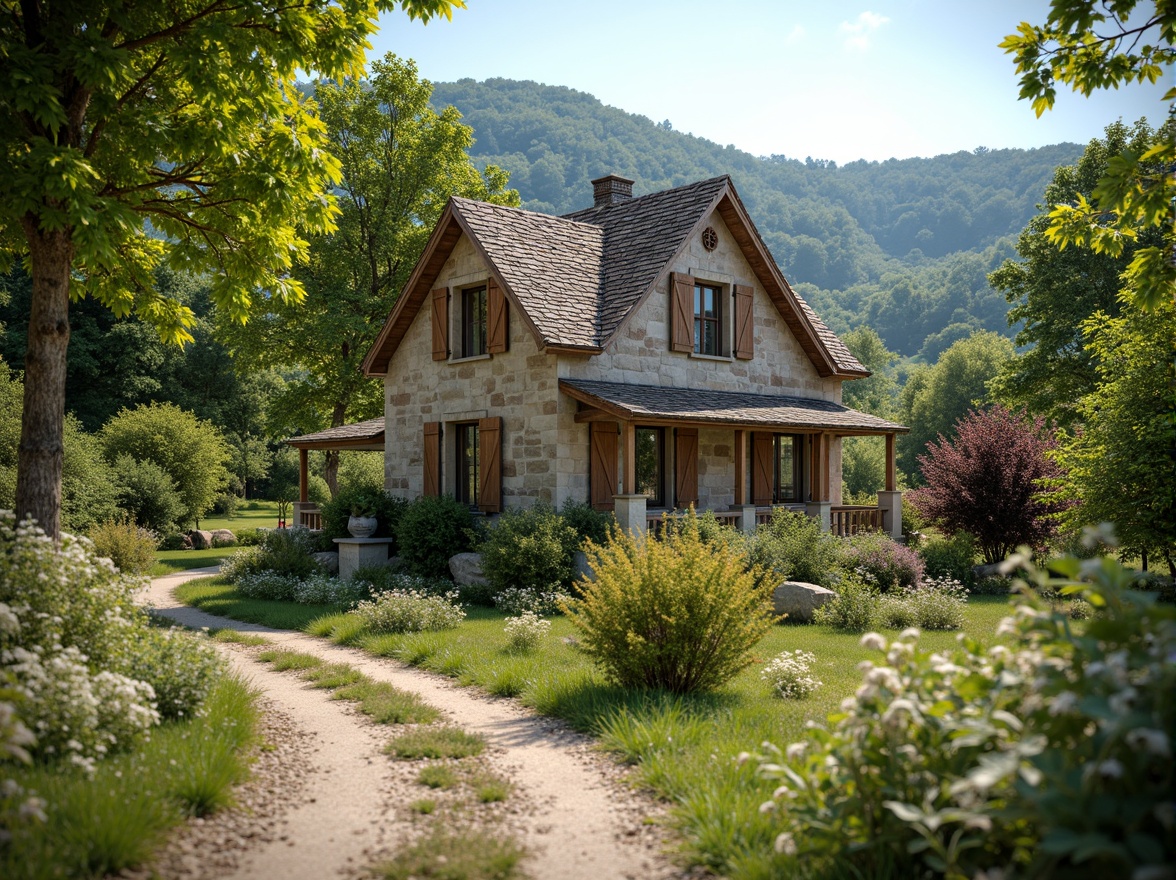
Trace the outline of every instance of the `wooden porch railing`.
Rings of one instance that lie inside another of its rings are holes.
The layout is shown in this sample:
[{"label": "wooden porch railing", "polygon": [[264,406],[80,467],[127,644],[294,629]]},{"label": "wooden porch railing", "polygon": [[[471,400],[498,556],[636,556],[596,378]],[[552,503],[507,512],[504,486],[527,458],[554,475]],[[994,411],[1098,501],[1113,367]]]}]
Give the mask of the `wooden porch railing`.
[{"label": "wooden porch railing", "polygon": [[[665,518],[678,519],[685,515],[683,511],[677,510],[673,511],[647,511],[646,516],[647,531],[654,534],[660,534]],[[740,515],[738,511],[725,510],[727,511],[711,511],[720,524],[735,527],[739,527]],[[699,511],[700,515],[707,511]]]},{"label": "wooden porch railing", "polygon": [[298,520],[297,525],[313,531],[322,529],[322,516],[320,511],[317,507],[313,509],[303,509],[299,511]]},{"label": "wooden porch railing", "polygon": [[862,532],[873,531],[881,531],[885,529],[884,516],[884,511],[878,507],[856,506],[841,506],[831,508],[831,533],[840,537],[849,537]]}]

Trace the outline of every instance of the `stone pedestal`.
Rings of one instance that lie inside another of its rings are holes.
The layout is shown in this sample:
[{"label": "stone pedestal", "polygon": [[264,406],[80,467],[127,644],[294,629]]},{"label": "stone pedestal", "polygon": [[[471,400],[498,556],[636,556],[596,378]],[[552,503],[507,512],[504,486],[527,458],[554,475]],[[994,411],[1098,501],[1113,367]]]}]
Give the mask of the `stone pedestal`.
[{"label": "stone pedestal", "polygon": [[831,529],[831,515],[832,503],[827,501],[811,501],[806,504],[805,511],[807,515],[818,520],[820,524],[820,529],[822,533],[828,533]]},{"label": "stone pedestal", "polygon": [[897,541],[902,541],[902,518],[901,491],[878,491],[878,506],[885,512],[884,517],[890,536]]},{"label": "stone pedestal", "polygon": [[646,514],[647,497],[643,495],[615,495],[614,499],[615,505],[614,514],[621,529],[626,532],[631,532],[638,535],[644,535],[647,529]]},{"label": "stone pedestal", "polygon": [[357,568],[372,565],[387,565],[390,546],[393,542],[394,538],[337,538],[333,541],[338,545],[339,557],[339,577],[344,580],[349,579]]},{"label": "stone pedestal", "polygon": [[756,505],[741,505],[735,508],[740,512],[740,529],[746,534],[752,534],[756,531],[757,525],[756,521],[757,509]]}]

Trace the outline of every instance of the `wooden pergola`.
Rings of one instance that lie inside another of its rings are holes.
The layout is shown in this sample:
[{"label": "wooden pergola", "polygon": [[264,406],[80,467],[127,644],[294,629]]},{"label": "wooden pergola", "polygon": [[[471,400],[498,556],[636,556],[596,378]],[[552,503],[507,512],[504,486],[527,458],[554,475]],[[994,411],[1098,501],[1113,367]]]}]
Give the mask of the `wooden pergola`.
[{"label": "wooden pergola", "polygon": [[285,440],[286,445],[299,449],[299,497],[294,510],[294,523],[317,529],[320,523],[317,506],[308,501],[308,456],[310,450],[337,451],[342,450],[383,452],[385,447],[385,421],[384,416],[362,422],[335,427]]}]

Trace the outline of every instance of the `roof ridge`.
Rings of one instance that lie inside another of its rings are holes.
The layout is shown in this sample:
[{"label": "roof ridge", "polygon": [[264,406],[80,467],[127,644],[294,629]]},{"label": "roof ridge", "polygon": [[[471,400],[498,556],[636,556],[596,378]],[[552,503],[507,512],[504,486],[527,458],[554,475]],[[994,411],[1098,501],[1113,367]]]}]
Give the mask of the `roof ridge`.
[{"label": "roof ridge", "polygon": [[[625,208],[643,200],[655,197],[664,197],[687,189],[702,188],[706,185],[731,180],[731,175],[725,173],[713,177],[632,197],[616,203],[604,205],[594,205],[557,215],[561,219],[569,219],[576,215],[597,211],[603,211],[616,208]],[[573,220],[570,222],[583,222]]]},{"label": "roof ridge", "polygon": [[454,195],[450,197],[455,203],[461,203],[508,211],[514,213],[565,223],[571,223],[579,226],[599,229],[598,225],[572,219],[568,216],[551,214],[539,211],[535,211],[517,206],[500,205],[492,202]]}]

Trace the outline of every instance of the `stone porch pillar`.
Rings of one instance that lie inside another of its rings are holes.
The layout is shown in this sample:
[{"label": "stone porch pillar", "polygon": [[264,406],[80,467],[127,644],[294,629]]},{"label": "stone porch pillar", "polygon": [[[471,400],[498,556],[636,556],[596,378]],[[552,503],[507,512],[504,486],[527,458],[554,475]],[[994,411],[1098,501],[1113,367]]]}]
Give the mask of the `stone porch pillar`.
[{"label": "stone porch pillar", "polygon": [[829,501],[811,501],[806,504],[806,514],[818,520],[821,532],[826,533],[830,532],[832,521],[831,515],[832,503]]},{"label": "stone porch pillar", "polygon": [[614,497],[614,514],[620,528],[625,532],[630,532],[636,535],[644,535],[647,529],[646,514],[647,497],[643,495],[629,495],[619,494]]},{"label": "stone porch pillar", "polygon": [[757,529],[756,519],[757,507],[753,505],[742,504],[737,506],[740,513],[740,528],[746,534],[753,534]]},{"label": "stone porch pillar", "polygon": [[889,534],[895,541],[902,541],[902,507],[901,502],[902,492],[893,490],[883,490],[878,492],[878,505],[884,512],[885,521],[889,527]]}]

